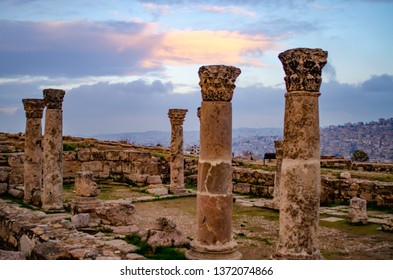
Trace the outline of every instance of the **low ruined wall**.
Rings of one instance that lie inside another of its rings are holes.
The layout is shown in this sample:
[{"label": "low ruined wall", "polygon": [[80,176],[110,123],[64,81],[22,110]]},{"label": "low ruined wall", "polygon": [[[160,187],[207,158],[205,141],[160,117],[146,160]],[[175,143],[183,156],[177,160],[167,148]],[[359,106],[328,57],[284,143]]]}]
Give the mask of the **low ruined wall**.
[{"label": "low ruined wall", "polygon": [[233,193],[247,194],[254,195],[258,197],[273,198],[274,180],[275,172],[264,171],[244,168],[234,167],[233,170]]},{"label": "low ruined wall", "polygon": [[339,159],[333,158],[335,159],[321,159],[321,168],[341,169],[344,170],[366,171],[385,172],[393,172],[393,163],[384,163],[362,162],[353,162],[350,160],[343,159]]},{"label": "low ruined wall", "polygon": [[322,176],[321,181],[322,185],[321,196],[321,203],[326,204],[339,203],[347,201],[354,197],[359,197],[368,201],[366,203],[373,203],[380,206],[386,206],[393,207],[393,183],[382,182],[356,179],[338,179],[327,176]]},{"label": "low ruined wall", "polygon": [[393,172],[393,163],[379,163],[359,162],[352,162],[351,168],[352,170],[365,171],[388,172]]},{"label": "low ruined wall", "polygon": [[102,151],[86,149],[83,149],[77,152],[63,152],[64,176],[65,179],[74,177],[77,171],[91,171],[97,179],[116,178],[123,178],[139,184],[157,184],[161,183],[161,175],[166,167],[162,163],[160,159],[152,156],[147,152],[140,152],[128,150],[120,151]]},{"label": "low ruined wall", "polygon": [[[124,179],[129,180],[138,184],[161,184],[163,180],[165,181],[169,175],[169,165],[165,159],[161,159],[154,157],[148,152],[139,152],[130,150],[116,151],[102,151],[85,149],[75,152],[63,152],[63,171],[65,181],[74,179],[76,173],[82,171],[91,171],[96,179]],[[0,194],[7,192],[14,192],[14,196],[23,198],[24,170],[23,164],[24,162],[24,153],[15,153],[1,154],[0,179]]]}]

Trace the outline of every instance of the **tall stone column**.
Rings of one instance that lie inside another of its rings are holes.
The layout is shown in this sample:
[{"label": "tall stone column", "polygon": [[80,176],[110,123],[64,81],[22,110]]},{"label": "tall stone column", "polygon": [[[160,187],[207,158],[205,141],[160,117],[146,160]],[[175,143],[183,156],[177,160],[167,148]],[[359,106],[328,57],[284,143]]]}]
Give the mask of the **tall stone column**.
[{"label": "tall stone column", "polygon": [[214,65],[212,66],[202,66],[199,70],[200,83],[203,99],[200,111],[200,153],[198,167],[197,212],[197,228],[196,239],[191,242],[191,248],[186,254],[187,259],[240,259],[241,255],[237,250],[237,244],[232,238],[232,205],[233,201],[232,190],[232,108],[231,103],[236,79],[241,73],[240,69],[230,66]]},{"label": "tall stone column", "polygon": [[62,104],[65,93],[65,91],[57,89],[45,89],[43,92],[46,109],[45,130],[43,146],[44,156],[43,181],[42,209],[48,211],[56,211],[63,210],[63,168],[62,151],[63,153],[62,140],[63,121],[62,112]]},{"label": "tall stone column", "polygon": [[277,249],[272,258],[279,259],[322,259],[319,249],[318,232],[321,179],[320,174],[320,143],[318,98],[320,95],[319,91],[322,79],[321,72],[327,61],[327,52],[320,49],[310,49],[301,48],[288,50],[278,55],[283,65],[286,76],[285,80],[287,89],[285,107],[284,125],[283,156],[280,189],[281,194],[279,238]]},{"label": "tall stone column", "polygon": [[280,196],[281,194],[280,189],[281,175],[282,159],[283,155],[282,148],[282,141],[274,141],[275,150],[276,158],[276,168],[274,184],[273,201],[273,208],[278,209],[280,208]]},{"label": "tall stone column", "polygon": [[31,204],[34,193],[41,190],[42,184],[42,127],[41,120],[43,115],[44,103],[44,99],[22,99],[26,115],[25,143],[24,162],[24,202]]},{"label": "tall stone column", "polygon": [[184,185],[184,166],[183,143],[183,128],[182,126],[188,109],[169,109],[168,115],[170,119],[171,125],[171,149],[170,172],[170,192],[174,194],[182,193],[186,192]]}]

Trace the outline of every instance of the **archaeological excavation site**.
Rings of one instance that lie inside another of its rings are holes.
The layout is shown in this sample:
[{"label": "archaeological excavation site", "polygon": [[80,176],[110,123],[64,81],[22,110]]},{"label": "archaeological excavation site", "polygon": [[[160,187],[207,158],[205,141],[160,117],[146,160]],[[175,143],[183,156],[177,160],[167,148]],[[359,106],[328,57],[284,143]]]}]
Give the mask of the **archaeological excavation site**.
[{"label": "archaeological excavation site", "polygon": [[63,102],[67,102],[67,93],[60,89],[44,89],[42,99],[22,99],[26,117],[25,133],[16,134],[0,133],[0,260],[19,260],[247,260],[393,260],[393,163],[357,162],[342,158],[320,156],[319,99],[323,68],[327,62],[327,52],[320,49],[297,48],[282,52],[279,56],[285,75],[286,92],[282,96],[285,101],[283,139],[275,142],[275,154],[265,161],[235,157],[232,152],[232,106],[236,80],[241,73],[238,67],[219,65],[200,66],[199,73],[202,103],[194,105],[198,110],[200,138],[198,154],[184,154],[183,127],[189,108],[169,108],[167,119],[171,126],[171,147],[155,146],[141,146],[125,141],[107,141],[63,135]]}]

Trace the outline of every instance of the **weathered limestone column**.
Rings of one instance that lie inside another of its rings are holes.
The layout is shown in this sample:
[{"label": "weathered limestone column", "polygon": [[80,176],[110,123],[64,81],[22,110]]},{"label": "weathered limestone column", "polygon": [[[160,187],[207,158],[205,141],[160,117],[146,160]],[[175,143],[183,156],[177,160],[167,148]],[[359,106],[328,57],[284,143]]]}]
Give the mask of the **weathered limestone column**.
[{"label": "weathered limestone column", "polygon": [[65,93],[65,91],[57,89],[44,89],[43,94],[46,107],[45,130],[43,146],[44,156],[43,179],[42,209],[48,211],[54,211],[63,210],[63,171],[62,150],[63,152],[62,143],[62,104]]},{"label": "weathered limestone column", "polygon": [[184,166],[183,143],[183,128],[182,126],[188,109],[169,109],[168,115],[170,119],[171,125],[171,149],[170,172],[170,192],[174,194],[183,193],[187,192],[184,186]]},{"label": "weathered limestone column", "polygon": [[31,204],[34,193],[41,190],[42,184],[42,129],[41,120],[43,115],[44,103],[44,99],[22,99],[26,115],[25,143],[24,162],[24,202]]},{"label": "weathered limestone column", "polygon": [[200,83],[203,100],[200,111],[200,153],[198,167],[197,212],[197,230],[196,239],[191,242],[191,249],[186,254],[187,259],[240,259],[241,255],[237,250],[237,244],[232,238],[232,205],[233,201],[232,190],[232,109],[231,103],[236,79],[241,73],[240,69],[230,66],[214,65],[212,66],[202,66],[199,70]]},{"label": "weathered limestone column", "polygon": [[283,65],[286,76],[285,79],[287,91],[286,96],[284,123],[283,156],[280,189],[280,216],[279,239],[276,252],[271,258],[278,259],[319,259],[323,258],[320,253],[317,233],[318,229],[321,180],[320,175],[320,142],[318,97],[320,96],[319,89],[322,81],[321,72],[327,61],[327,52],[320,49],[309,49],[301,48],[288,50],[278,55]]},{"label": "weathered limestone column", "polygon": [[273,201],[273,208],[278,209],[280,208],[280,187],[281,175],[282,159],[283,155],[282,148],[283,141],[274,141],[275,150],[276,158],[276,168],[274,184]]}]

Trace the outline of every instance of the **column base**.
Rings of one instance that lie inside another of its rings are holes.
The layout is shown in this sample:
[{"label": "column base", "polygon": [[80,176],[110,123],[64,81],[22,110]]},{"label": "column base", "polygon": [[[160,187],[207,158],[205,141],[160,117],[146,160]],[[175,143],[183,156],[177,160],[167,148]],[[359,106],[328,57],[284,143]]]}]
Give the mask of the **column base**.
[{"label": "column base", "polygon": [[209,246],[205,245],[201,245],[198,241],[191,242],[191,249],[185,253],[186,258],[190,260],[238,260],[242,259],[242,254],[236,250],[237,246],[236,242],[232,241],[222,245],[211,245]]},{"label": "column base", "polygon": [[46,212],[58,213],[65,212],[65,210],[63,204],[59,205],[57,204],[54,204],[50,205],[42,205],[41,209]]},{"label": "column base", "polygon": [[325,260],[325,258],[318,252],[314,254],[304,254],[284,253],[279,253],[277,252],[270,256],[271,261],[272,260]]}]

